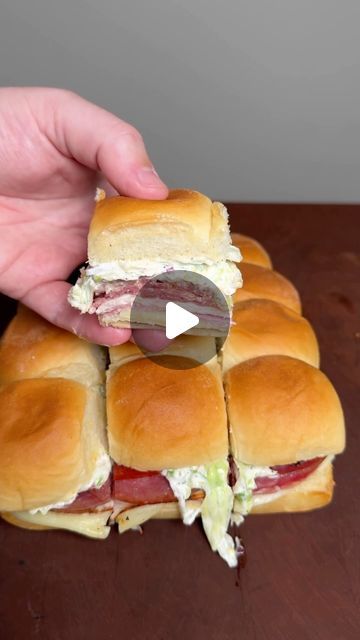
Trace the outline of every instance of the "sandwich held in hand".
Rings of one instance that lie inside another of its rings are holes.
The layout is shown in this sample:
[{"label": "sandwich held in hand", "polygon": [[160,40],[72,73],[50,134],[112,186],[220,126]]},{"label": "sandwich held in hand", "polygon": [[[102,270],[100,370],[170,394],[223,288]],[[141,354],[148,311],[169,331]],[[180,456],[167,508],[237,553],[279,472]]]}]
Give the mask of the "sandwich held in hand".
[{"label": "sandwich held in hand", "polygon": [[[96,313],[102,326],[136,328],[164,326],[163,300],[169,300],[178,305],[186,304],[188,311],[196,314],[209,332],[218,328],[219,316],[223,314],[218,291],[231,308],[231,297],[241,284],[241,275],[235,263],[241,260],[239,249],[231,244],[227,212],[224,206],[195,191],[183,190],[172,190],[165,201],[148,201],[120,196],[98,199],[88,235],[88,266],[82,270],[81,276],[69,295],[70,304],[84,313]],[[131,321],[131,309],[138,294],[148,284],[141,299],[141,309],[137,310],[135,321]]]}]

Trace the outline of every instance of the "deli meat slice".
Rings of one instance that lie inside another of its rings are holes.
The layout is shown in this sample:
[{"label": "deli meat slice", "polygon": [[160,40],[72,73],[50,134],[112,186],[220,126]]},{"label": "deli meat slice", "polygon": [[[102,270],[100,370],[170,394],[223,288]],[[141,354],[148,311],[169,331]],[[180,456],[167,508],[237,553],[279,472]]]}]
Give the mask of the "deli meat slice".
[{"label": "deli meat slice", "polygon": [[109,477],[105,484],[97,490],[97,488],[93,488],[81,493],[79,493],[75,500],[69,505],[61,509],[53,510],[68,513],[77,513],[97,511],[106,506],[112,501],[111,490],[111,479]]},{"label": "deli meat slice", "polygon": [[144,288],[142,295],[146,298],[161,301],[168,301],[175,300],[180,303],[192,303],[199,304],[206,307],[222,308],[223,304],[222,297],[216,299],[215,290],[209,287],[200,287],[195,283],[187,281],[157,281],[149,277],[143,277],[136,281],[115,281],[100,284],[96,290],[91,312],[101,313],[105,304],[116,299],[119,309],[130,305],[130,300],[135,298],[146,282],[149,284]]},{"label": "deli meat slice", "polygon": [[283,489],[306,478],[315,471],[325,458],[323,457],[318,457],[313,459],[292,464],[275,466],[270,468],[277,473],[277,475],[271,476],[260,476],[255,479],[256,487],[253,491],[254,494],[261,494],[270,493],[282,488]]},{"label": "deli meat slice", "polygon": [[120,465],[114,465],[113,470],[113,499],[122,501],[136,505],[153,504],[164,502],[172,502],[176,501],[174,494],[166,478],[157,471],[142,472]]}]

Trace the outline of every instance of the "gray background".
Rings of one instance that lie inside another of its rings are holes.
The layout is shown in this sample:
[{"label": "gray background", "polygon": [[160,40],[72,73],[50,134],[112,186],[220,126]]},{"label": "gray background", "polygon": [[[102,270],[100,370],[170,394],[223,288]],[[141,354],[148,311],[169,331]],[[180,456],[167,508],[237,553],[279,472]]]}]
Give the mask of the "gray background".
[{"label": "gray background", "polygon": [[117,113],[134,124],[143,134],[151,155],[160,173],[170,185],[197,188],[216,198],[250,201],[360,201],[360,2],[356,0],[185,0],[2,0],[0,12],[0,85],[49,85],[69,88]]}]

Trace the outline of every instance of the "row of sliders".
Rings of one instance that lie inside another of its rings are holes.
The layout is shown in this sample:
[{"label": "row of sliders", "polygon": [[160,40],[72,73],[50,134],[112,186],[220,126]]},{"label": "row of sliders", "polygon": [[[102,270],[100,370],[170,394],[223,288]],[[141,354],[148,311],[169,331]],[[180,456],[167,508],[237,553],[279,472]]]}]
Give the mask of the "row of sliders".
[{"label": "row of sliders", "polygon": [[[319,369],[320,357],[318,342],[311,324],[301,314],[301,301],[297,290],[289,280],[274,270],[270,256],[263,246],[253,238],[233,233],[231,242],[241,250],[243,285],[233,296],[234,305],[231,330],[220,354],[228,409],[232,464],[234,469],[232,480],[235,497],[233,519],[238,512],[240,521],[249,512],[292,512],[309,510],[324,506],[332,500],[334,484],[332,462],[335,455],[342,452],[345,446],[344,418],[340,402],[331,383]],[[233,424],[240,425],[241,440],[233,435]]]},{"label": "row of sliders", "polygon": [[[252,352],[251,358],[228,367],[224,376],[209,337],[181,336],[159,355],[147,360],[132,342],[111,349],[105,394],[104,389],[106,363],[104,351],[50,325],[21,306],[4,335],[0,347],[0,511],[4,519],[15,525],[27,528],[63,528],[96,538],[106,538],[113,523],[121,533],[137,528],[152,518],[180,518],[189,526],[199,515],[211,547],[232,567],[237,564],[237,545],[228,533],[230,520],[240,523],[248,512],[258,513],[307,510],[327,504],[333,492],[332,458],[344,448],[344,424],[340,401],[330,382],[314,365],[287,355],[262,355],[261,339],[258,353]],[[192,368],[178,368],[179,359],[202,360],[205,349],[209,349],[209,362]],[[224,345],[223,359],[226,363],[228,340]]]}]

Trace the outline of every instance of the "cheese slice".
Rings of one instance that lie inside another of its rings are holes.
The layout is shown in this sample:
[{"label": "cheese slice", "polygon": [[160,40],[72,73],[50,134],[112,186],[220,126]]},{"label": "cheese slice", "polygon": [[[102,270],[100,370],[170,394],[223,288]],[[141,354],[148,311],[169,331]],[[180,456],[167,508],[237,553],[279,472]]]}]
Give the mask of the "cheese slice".
[{"label": "cheese slice", "polygon": [[[116,516],[115,520],[118,525],[118,530],[120,534],[131,529],[135,529],[150,519],[181,519],[182,515],[180,510],[178,501],[172,502],[141,505],[125,509]],[[196,511],[196,516],[200,515],[200,509],[202,501],[202,495],[201,498],[188,500],[186,501],[187,509]]]},{"label": "cheese slice", "polygon": [[110,528],[107,524],[112,512],[109,510],[107,511],[77,514],[69,513],[57,513],[50,511],[46,514],[37,513],[33,514],[26,511],[21,512],[1,513],[2,518],[11,524],[24,528],[37,530],[48,529],[65,529],[91,538],[102,539],[107,538],[110,532]]},{"label": "cheese slice", "polygon": [[155,516],[161,509],[163,505],[161,504],[150,504],[146,505],[143,505],[129,509],[121,513],[117,516],[116,521],[118,525],[118,530],[120,534],[130,529],[136,528],[142,524]]}]

